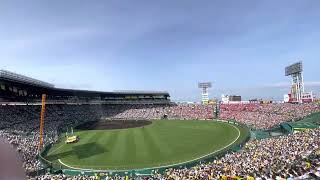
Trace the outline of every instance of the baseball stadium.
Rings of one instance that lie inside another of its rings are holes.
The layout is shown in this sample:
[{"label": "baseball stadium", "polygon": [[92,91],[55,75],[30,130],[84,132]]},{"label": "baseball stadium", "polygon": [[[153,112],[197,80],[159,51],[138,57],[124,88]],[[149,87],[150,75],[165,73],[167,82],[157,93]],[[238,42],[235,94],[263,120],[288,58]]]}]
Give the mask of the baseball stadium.
[{"label": "baseball stadium", "polygon": [[[211,88],[211,82],[199,83],[198,87],[202,90],[202,103],[176,103],[171,101],[169,92],[153,91],[124,91],[106,92],[56,88],[53,84],[1,69],[0,74],[1,107],[0,105],[1,127],[0,134],[17,152],[28,179],[184,179],[245,179],[266,178],[273,179],[293,177],[309,177],[316,179],[318,175],[316,172],[319,165],[320,106],[314,101],[307,100],[293,88],[288,102],[277,102],[258,100],[242,101],[240,96],[234,97],[228,97],[224,96],[220,102],[213,102],[208,100],[208,88]],[[287,68],[286,73],[298,77],[302,71],[302,64],[300,62]],[[290,73],[292,66],[298,66]],[[293,82],[297,84],[304,82]]]},{"label": "baseball stadium", "polygon": [[320,1],[286,0],[244,1],[230,0],[217,1],[211,0],[194,1],[178,0],[107,0],[103,1],[55,0],[1,0],[0,11],[0,180],[320,180],[320,62],[319,58],[320,26]]}]

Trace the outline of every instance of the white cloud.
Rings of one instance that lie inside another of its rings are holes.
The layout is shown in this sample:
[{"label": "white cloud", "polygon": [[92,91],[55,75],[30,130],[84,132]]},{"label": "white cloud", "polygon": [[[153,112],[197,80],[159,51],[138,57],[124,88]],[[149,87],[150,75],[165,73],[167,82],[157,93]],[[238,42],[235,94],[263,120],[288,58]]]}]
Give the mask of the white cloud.
[{"label": "white cloud", "polygon": [[[281,88],[290,87],[291,83],[287,82],[277,82],[279,83],[269,84],[263,85],[264,87],[277,88]],[[308,82],[304,82],[305,87],[306,86],[313,87],[320,87],[320,81],[306,81]]]},{"label": "white cloud", "polygon": [[309,82],[305,82],[305,86],[309,86],[320,87],[320,81],[313,81]]}]

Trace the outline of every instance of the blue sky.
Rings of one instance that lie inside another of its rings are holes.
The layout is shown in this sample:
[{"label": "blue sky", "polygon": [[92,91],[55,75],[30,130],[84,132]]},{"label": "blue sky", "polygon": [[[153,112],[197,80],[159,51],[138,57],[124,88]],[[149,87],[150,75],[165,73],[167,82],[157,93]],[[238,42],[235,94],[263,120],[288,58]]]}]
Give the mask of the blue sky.
[{"label": "blue sky", "polygon": [[88,1],[70,0],[66,1],[32,0],[27,1],[1,0],[0,5],[0,68],[9,70],[53,83],[58,87],[109,91],[116,90],[161,90],[168,91],[174,100],[195,101],[200,100],[200,91],[197,87],[198,81],[207,81],[214,82],[210,97],[218,97],[222,94],[239,94],[246,98],[255,97],[281,99],[284,93],[289,91],[290,78],[284,76],[284,67],[299,60],[303,60],[306,90],[320,93],[320,19],[320,1],[316,0],[304,1],[300,0],[276,1],[278,0],[253,1],[193,1],[189,0],[173,1]]}]

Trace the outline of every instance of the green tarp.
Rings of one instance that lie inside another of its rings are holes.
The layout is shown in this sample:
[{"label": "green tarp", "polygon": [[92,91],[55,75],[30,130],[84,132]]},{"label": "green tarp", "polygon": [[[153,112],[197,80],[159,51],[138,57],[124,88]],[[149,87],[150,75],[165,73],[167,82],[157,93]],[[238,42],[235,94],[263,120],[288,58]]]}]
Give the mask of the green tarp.
[{"label": "green tarp", "polygon": [[319,113],[315,113],[310,115],[306,117],[301,120],[294,122],[282,123],[281,126],[283,128],[290,132],[291,132],[298,129],[309,129],[320,128],[320,111]]}]

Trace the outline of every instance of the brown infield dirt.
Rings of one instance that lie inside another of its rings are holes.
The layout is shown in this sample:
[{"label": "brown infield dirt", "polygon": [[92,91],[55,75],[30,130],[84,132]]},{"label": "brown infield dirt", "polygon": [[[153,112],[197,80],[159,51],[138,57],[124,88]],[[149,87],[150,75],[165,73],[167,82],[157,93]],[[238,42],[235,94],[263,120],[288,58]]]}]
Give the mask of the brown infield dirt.
[{"label": "brown infield dirt", "polygon": [[147,125],[149,125],[153,122],[146,120],[102,120],[98,121],[90,121],[79,125],[74,129],[83,130],[104,130],[121,129],[134,128],[139,127],[143,127]]}]

